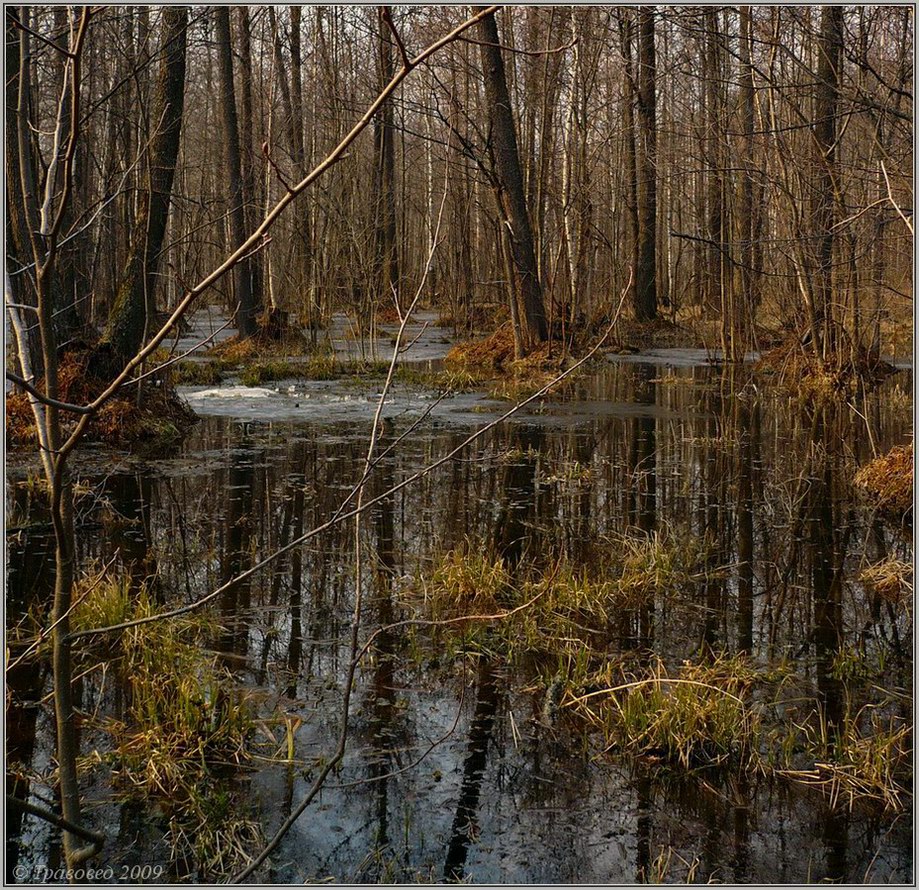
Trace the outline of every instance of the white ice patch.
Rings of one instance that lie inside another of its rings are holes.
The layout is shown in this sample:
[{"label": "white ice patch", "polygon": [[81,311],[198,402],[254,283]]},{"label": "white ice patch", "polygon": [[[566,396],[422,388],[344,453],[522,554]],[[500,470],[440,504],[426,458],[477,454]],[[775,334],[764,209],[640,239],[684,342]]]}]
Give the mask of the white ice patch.
[{"label": "white ice patch", "polygon": [[265,388],[257,387],[229,386],[194,392],[185,393],[186,400],[190,402],[214,399],[263,399],[275,397],[279,394],[275,391]]}]

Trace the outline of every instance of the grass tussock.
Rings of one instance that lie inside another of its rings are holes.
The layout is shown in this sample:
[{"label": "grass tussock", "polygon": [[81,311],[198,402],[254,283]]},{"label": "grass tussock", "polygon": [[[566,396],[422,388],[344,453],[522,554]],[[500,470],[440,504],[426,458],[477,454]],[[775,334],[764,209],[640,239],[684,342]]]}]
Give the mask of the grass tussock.
[{"label": "grass tussock", "polygon": [[[86,440],[147,452],[157,452],[177,445],[197,419],[194,413],[176,394],[169,380],[148,380],[142,383],[139,395],[136,387],[124,388],[125,395],[110,399],[87,425]],[[105,388],[106,382],[93,377],[88,368],[89,353],[68,353],[62,358],[59,371],[59,400],[82,405],[93,400]],[[8,395],[6,402],[7,442],[9,448],[28,448],[37,446],[37,435],[28,395],[19,391]],[[76,416],[66,412],[61,413],[65,435],[75,426]],[[44,388],[44,381],[38,381],[39,390]]]},{"label": "grass tussock", "polygon": [[287,330],[283,336],[277,337],[260,334],[246,338],[241,338],[237,335],[229,338],[214,346],[206,352],[207,357],[217,360],[228,367],[265,359],[299,356],[309,356],[315,351],[315,347],[309,338],[294,330]]},{"label": "grass tussock", "polygon": [[208,361],[193,361],[185,360],[175,364],[170,369],[171,382],[176,386],[215,386],[221,383],[225,375],[217,363]]},{"label": "grass tussock", "polygon": [[[559,558],[538,569],[527,559],[512,570],[504,560],[473,542],[444,554],[416,587],[405,590],[403,601],[436,622],[435,642],[455,657],[472,651],[503,659],[511,666],[538,674],[536,690],[544,690],[543,720],[553,725],[560,714],[594,733],[602,750],[619,752],[682,772],[716,768],[753,775],[772,775],[820,787],[834,805],[866,800],[900,810],[908,798],[911,735],[907,724],[879,704],[856,709],[854,697],[877,672],[858,651],[839,655],[847,664],[834,667],[845,716],[838,727],[830,728],[819,706],[801,707],[800,703],[820,699],[812,680],[783,663],[767,669],[744,655],[701,655],[673,667],[658,659],[637,664],[610,655],[630,621],[652,604],[693,603],[702,586],[721,570],[710,566],[710,543],[672,528],[653,535],[608,540],[603,551],[584,563]],[[888,576],[905,574],[902,566],[877,569],[875,583],[891,585]]]},{"label": "grass tussock", "polygon": [[894,558],[882,561],[868,566],[860,573],[859,580],[864,584],[876,595],[882,599],[895,604],[900,603],[910,598],[913,592],[913,565]]},{"label": "grass tussock", "polygon": [[693,330],[661,317],[651,321],[641,322],[628,318],[621,318],[616,324],[611,345],[611,351],[622,353],[635,353],[651,348],[678,348],[697,347],[704,348],[705,344],[699,334]]},{"label": "grass tussock", "polygon": [[561,557],[540,570],[534,567],[512,573],[503,559],[470,542],[443,555],[417,585],[405,591],[406,603],[418,607],[435,620],[449,622],[447,631],[463,645],[471,642],[512,660],[535,657],[552,666],[564,663],[575,682],[587,675],[595,660],[602,660],[607,642],[615,636],[623,611],[639,608],[660,594],[679,596],[690,591],[712,571],[706,568],[709,553],[705,541],[670,529],[650,536],[624,537],[607,541],[590,567]]},{"label": "grass tussock", "polygon": [[806,784],[820,787],[828,796],[832,806],[844,805],[850,808],[858,801],[873,801],[891,811],[901,811],[911,795],[912,730],[910,724],[899,717],[883,716],[874,708],[866,707],[857,713],[846,712],[840,727],[831,727],[822,712],[815,712],[809,722],[793,727],[798,748],[803,748],[810,763],[804,768],[795,769],[790,767],[778,771],[783,775]]},{"label": "grass tussock", "polygon": [[[209,645],[218,628],[204,616],[193,615],[177,619],[154,622],[129,628],[121,633],[113,653],[129,691],[127,712],[102,724],[116,743],[113,757],[115,776],[128,796],[150,800],[162,809],[169,822],[169,834],[175,858],[194,861],[199,872],[213,879],[226,877],[243,865],[261,840],[258,823],[249,817],[232,783],[232,775],[249,762],[255,723],[252,709]],[[133,590],[127,577],[117,575],[94,580],[73,611],[74,630],[105,626],[154,614],[158,608],[145,587]],[[80,657],[91,660],[93,653],[85,649]]]},{"label": "grass tussock", "polygon": [[480,368],[450,368],[440,371],[434,371],[411,364],[397,366],[395,374],[395,380],[400,383],[413,386],[421,386],[451,393],[476,391],[492,377],[489,373]]},{"label": "grass tussock", "polygon": [[760,715],[744,701],[755,675],[744,658],[722,658],[709,662],[686,662],[672,675],[660,660],[639,672],[626,676],[621,683],[574,698],[568,704],[601,730],[609,748],[616,747],[642,757],[672,762],[686,769],[731,763],[745,769],[754,763],[761,722]]},{"label": "grass tussock", "polygon": [[886,454],[871,461],[858,471],[854,479],[855,484],[864,491],[874,507],[882,514],[899,523],[912,524],[913,505],[913,444],[895,447]]},{"label": "grass tussock", "polygon": [[269,360],[256,362],[243,368],[240,374],[240,382],[245,386],[253,387],[262,385],[267,382],[271,382],[296,377],[300,377],[302,368],[300,364],[280,359]]},{"label": "grass tussock", "polygon": [[625,752],[645,760],[686,770],[726,767],[749,774],[773,775],[817,787],[828,796],[831,806],[852,806],[858,801],[870,801],[895,812],[903,809],[909,797],[911,784],[912,733],[908,722],[869,705],[856,712],[846,707],[840,725],[832,727],[819,706],[802,717],[776,707],[787,693],[783,684],[794,679],[786,676],[777,685],[775,676],[756,666],[746,656],[719,657],[683,662],[675,672],[658,660],[631,672],[614,663],[587,680],[588,692],[577,693],[570,687],[561,704],[598,731],[604,750]]},{"label": "grass tussock", "polygon": [[815,355],[810,347],[803,345],[798,337],[792,337],[761,356],[755,367],[759,371],[774,375],[782,385],[793,389],[806,398],[836,398],[848,396],[862,387],[869,389],[875,387],[896,372],[895,368],[882,360],[877,353],[862,348],[857,351],[840,351],[821,358]]},{"label": "grass tussock", "polygon": [[[515,402],[525,399],[545,387],[572,363],[571,356],[558,341],[547,342],[523,358],[516,359],[513,330],[510,324],[505,324],[485,339],[460,343],[453,347],[444,360],[449,373],[466,376],[469,385],[474,386],[493,380],[489,393],[492,398]],[[559,387],[570,384],[573,378],[569,376]]]},{"label": "grass tussock", "polygon": [[498,371],[515,358],[515,341],[512,327],[509,323],[501,326],[493,334],[482,340],[467,341],[455,345],[445,358],[446,364],[460,369],[485,368]]}]

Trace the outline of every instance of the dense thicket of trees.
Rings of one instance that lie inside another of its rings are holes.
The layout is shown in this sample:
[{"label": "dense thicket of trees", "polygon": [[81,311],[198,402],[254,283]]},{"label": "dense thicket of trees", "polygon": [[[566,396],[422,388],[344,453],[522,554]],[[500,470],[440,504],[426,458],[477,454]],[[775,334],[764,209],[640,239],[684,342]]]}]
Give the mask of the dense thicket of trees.
[{"label": "dense thicket of trees", "polygon": [[[252,332],[260,307],[274,307],[312,327],[337,310],[351,311],[365,329],[371,312],[414,290],[424,270],[443,187],[448,201],[428,299],[464,325],[485,307],[516,307],[520,286],[527,288],[526,346],[587,319],[607,314],[633,268],[633,313],[640,319],[691,310],[724,320],[724,346],[750,346],[756,321],[814,328],[816,349],[869,338],[888,298],[910,289],[912,181],[912,12],[905,6],[869,7],[684,7],[504,8],[478,31],[437,55],[385,103],[374,127],[274,231],[270,242],[211,295],[235,308],[242,331]],[[183,286],[239,242],[263,211],[330,148],[401,63],[401,53],[465,14],[458,8],[259,7],[190,9],[187,29],[163,8],[111,6],[94,11],[86,37],[70,203],[54,301],[59,323],[83,323],[131,349],[144,327],[124,307],[127,290],[162,309],[174,303]],[[40,193],[51,174],[64,58],[58,48],[72,26],[66,11],[50,7],[11,8],[7,20],[7,254],[17,301],[34,302],[28,271],[32,250],[20,190]],[[500,62],[510,105],[505,108],[491,72]],[[516,155],[522,202],[505,166]],[[179,139],[173,196],[168,195],[175,138]],[[184,71],[184,95],[166,95]],[[23,42],[18,21],[39,35]],[[516,151],[504,150],[510,132]],[[131,264],[143,257],[143,275]]]}]

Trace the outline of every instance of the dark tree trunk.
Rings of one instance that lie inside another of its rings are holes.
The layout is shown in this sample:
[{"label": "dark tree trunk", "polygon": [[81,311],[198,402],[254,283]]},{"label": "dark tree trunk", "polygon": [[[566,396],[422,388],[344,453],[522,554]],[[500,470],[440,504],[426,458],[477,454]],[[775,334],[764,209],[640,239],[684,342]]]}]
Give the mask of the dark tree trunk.
[{"label": "dark tree trunk", "polygon": [[[233,76],[233,66],[229,16],[229,7],[217,5],[214,9],[215,16],[220,90],[220,106],[225,144],[224,160],[229,200],[230,249],[234,251],[245,241],[246,235],[244,208],[247,202],[242,180],[240,137]],[[233,270],[235,295],[237,306],[236,320],[240,338],[249,338],[257,332],[256,305],[251,289],[251,277],[248,259],[242,259]]]},{"label": "dark tree trunk", "polygon": [[[256,150],[252,85],[251,27],[248,7],[241,6],[237,8],[238,17],[240,92],[241,104],[240,127],[242,184],[245,201],[244,214],[246,231],[251,232],[258,224],[261,217],[256,175],[258,154]],[[255,305],[262,305],[264,301],[263,288],[264,274],[262,253],[255,253],[248,258],[249,288]]]},{"label": "dark tree trunk", "polygon": [[[88,286],[89,277],[86,273],[84,259],[88,251],[77,251],[78,238],[59,249],[57,267],[52,296],[55,326],[59,343],[64,344],[79,333],[82,323],[76,306],[80,291]],[[79,215],[77,204],[81,192],[80,175],[83,169],[81,145],[74,160],[71,199],[65,209],[60,229],[65,233],[72,227],[75,216]],[[61,54],[56,54],[55,61],[54,89],[59,96],[67,80],[66,58]],[[55,32],[62,34],[67,33],[68,21],[67,8],[63,5],[54,7]],[[69,138],[69,126],[65,126],[62,141]]]},{"label": "dark tree trunk", "polygon": [[706,235],[708,242],[706,270],[707,282],[707,303],[712,310],[721,311],[723,332],[730,322],[725,313],[724,271],[726,240],[724,236],[724,187],[721,157],[723,97],[721,63],[720,59],[722,38],[719,23],[719,10],[710,6],[704,13],[704,59],[703,64],[705,91],[705,147],[708,184]]},{"label": "dark tree trunk", "polygon": [[35,305],[35,296],[27,288],[28,276],[14,274],[17,270],[30,262],[31,244],[24,212],[18,143],[18,124],[17,120],[20,88],[20,47],[19,34],[12,16],[20,17],[19,7],[7,7],[6,26],[6,118],[7,124],[5,138],[6,180],[6,232],[7,270],[10,274],[10,283],[15,302]]},{"label": "dark tree trunk", "polygon": [[499,210],[507,232],[514,273],[514,298],[517,302],[515,341],[518,357],[527,354],[547,339],[547,327],[541,283],[538,276],[531,225],[526,202],[515,126],[511,108],[495,17],[492,13],[480,22],[482,64],[490,121],[491,145],[497,182],[496,187]]},{"label": "dark tree trunk", "polygon": [[753,220],[753,179],[754,89],[751,59],[752,39],[752,15],[750,6],[741,6],[740,11],[740,77],[739,96],[741,135],[739,155],[741,168],[737,192],[737,234],[736,239],[739,243],[739,262],[736,268],[736,295],[737,317],[735,323],[735,336],[732,343],[732,359],[740,360],[751,344],[750,337],[755,309],[753,258],[754,225]]},{"label": "dark tree trunk", "polygon": [[[625,165],[624,178],[626,193],[625,199],[628,224],[628,242],[631,249],[631,262],[634,270],[639,254],[639,245],[638,238],[639,228],[637,186],[638,176],[636,161],[636,134],[634,108],[637,93],[635,80],[632,50],[634,26],[630,11],[621,8],[618,13],[621,45],[624,69],[623,102],[624,154]],[[629,296],[633,306],[637,305],[637,285],[633,275]]]},{"label": "dark tree trunk", "polygon": [[[398,259],[396,243],[396,220],[393,121],[392,101],[387,99],[378,113],[374,123],[375,197],[374,207],[376,252],[374,276],[375,302],[378,308],[391,303],[394,288],[398,288]],[[388,7],[380,7],[379,28],[378,90],[382,90],[393,77],[392,41],[384,16],[388,14]]]},{"label": "dark tree trunk", "polygon": [[639,7],[638,137],[638,204],[639,210],[638,251],[634,311],[635,318],[640,321],[648,321],[657,317],[656,249],[657,198],[656,179],[656,72],[654,7]]},{"label": "dark tree trunk", "polygon": [[815,192],[813,202],[813,218],[816,226],[817,246],[815,286],[818,317],[822,311],[824,327],[823,346],[825,352],[833,351],[835,335],[832,307],[834,233],[837,171],[836,162],[837,121],[840,75],[842,66],[843,8],[838,6],[825,6],[822,10],[814,115],[814,137],[819,154],[815,176]]},{"label": "dark tree trunk", "polygon": [[[301,48],[301,25],[302,7],[295,5],[289,7],[291,19],[291,43],[290,47],[292,79],[291,84],[292,126],[296,135],[296,152],[301,176],[307,172],[308,152],[305,139],[303,85],[303,64]],[[297,211],[296,223],[301,245],[300,263],[303,279],[305,314],[304,323],[313,333],[321,318],[316,293],[315,269],[311,200],[309,191]]]},{"label": "dark tree trunk", "polygon": [[103,340],[110,347],[112,360],[120,368],[135,354],[142,344],[149,319],[153,316],[155,287],[159,257],[164,241],[181,132],[184,103],[188,6],[164,7],[161,30],[162,57],[154,90],[152,121],[157,128],[149,144],[149,188],[140,193],[140,212],[137,219],[128,258],[109,317]]}]

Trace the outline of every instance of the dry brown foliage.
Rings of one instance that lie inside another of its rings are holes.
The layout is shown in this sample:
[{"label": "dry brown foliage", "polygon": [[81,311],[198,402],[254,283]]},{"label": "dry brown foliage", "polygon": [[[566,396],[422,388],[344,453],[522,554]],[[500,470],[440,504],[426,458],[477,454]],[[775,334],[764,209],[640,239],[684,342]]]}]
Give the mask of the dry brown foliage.
[{"label": "dry brown foliage", "polygon": [[[122,447],[143,447],[160,440],[175,440],[196,421],[196,416],[165,381],[148,380],[143,383],[139,394],[136,386],[125,387],[123,396],[111,398],[87,426],[86,439]],[[85,352],[64,354],[59,369],[59,400],[81,406],[91,401],[105,388],[105,382],[94,377],[87,369],[89,354]],[[38,441],[28,395],[17,392],[8,395],[6,400],[7,444],[10,448],[33,448]],[[76,422],[76,415],[61,412],[65,436]],[[44,389],[44,381],[39,381],[38,388]]]},{"label": "dry brown foliage", "polygon": [[853,480],[866,493],[877,510],[895,521],[912,524],[913,502],[913,443],[905,446],[896,446],[886,454],[873,460],[860,469]]},{"label": "dry brown foliage", "polygon": [[861,348],[856,351],[839,351],[820,359],[795,336],[762,355],[756,365],[756,369],[776,374],[781,383],[794,386],[805,394],[844,394],[855,390],[860,384],[870,388],[877,385],[896,372],[894,367],[881,359],[877,353]]},{"label": "dry brown foliage", "polygon": [[498,369],[502,368],[508,362],[513,360],[515,353],[515,346],[513,330],[510,324],[504,324],[485,340],[468,341],[457,344],[451,349],[446,358],[446,364],[458,367],[484,367]]},{"label": "dry brown foliage", "polygon": [[913,585],[913,567],[909,564],[896,559],[889,559],[869,566],[861,572],[859,579],[870,588],[873,593],[885,600],[895,604],[912,595]]}]

